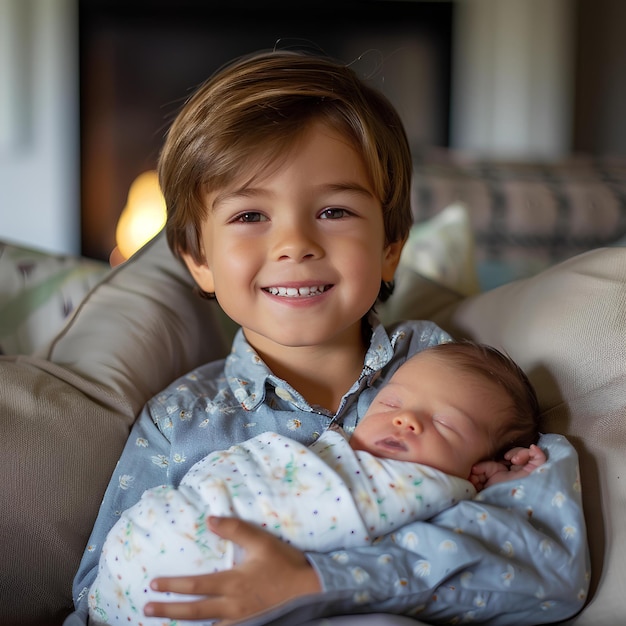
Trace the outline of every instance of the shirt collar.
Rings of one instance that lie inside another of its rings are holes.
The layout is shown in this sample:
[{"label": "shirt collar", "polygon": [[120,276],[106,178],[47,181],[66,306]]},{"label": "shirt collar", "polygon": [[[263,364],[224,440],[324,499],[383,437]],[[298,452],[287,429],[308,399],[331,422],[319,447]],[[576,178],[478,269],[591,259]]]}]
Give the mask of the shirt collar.
[{"label": "shirt collar", "polygon": [[[225,372],[228,383],[234,396],[244,409],[251,411],[257,408],[265,399],[266,385],[270,384],[275,390],[276,395],[295,404],[300,409],[309,411],[314,410],[299,393],[285,381],[274,375],[258,354],[246,339],[243,330],[239,329],[234,339],[230,355],[226,359]],[[394,351],[393,345],[385,329],[375,314],[371,312],[367,320],[373,329],[369,347],[365,356],[363,369],[358,379],[346,395],[353,393],[365,384],[370,385],[378,376],[381,370],[392,358]]]}]

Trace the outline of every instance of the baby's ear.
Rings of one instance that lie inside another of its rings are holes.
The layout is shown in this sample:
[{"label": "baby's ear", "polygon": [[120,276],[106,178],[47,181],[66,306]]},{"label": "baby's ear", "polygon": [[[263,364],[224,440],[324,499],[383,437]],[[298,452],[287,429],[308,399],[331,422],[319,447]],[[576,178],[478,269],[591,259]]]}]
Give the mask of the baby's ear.
[{"label": "baby's ear", "polygon": [[396,242],[392,242],[386,246],[383,252],[382,281],[389,282],[394,281],[395,272],[399,263],[402,250],[406,241],[406,238]]},{"label": "baby's ear", "polygon": [[181,255],[184,262],[195,281],[202,291],[209,293],[215,293],[213,274],[205,260],[199,262],[189,254],[183,252]]}]

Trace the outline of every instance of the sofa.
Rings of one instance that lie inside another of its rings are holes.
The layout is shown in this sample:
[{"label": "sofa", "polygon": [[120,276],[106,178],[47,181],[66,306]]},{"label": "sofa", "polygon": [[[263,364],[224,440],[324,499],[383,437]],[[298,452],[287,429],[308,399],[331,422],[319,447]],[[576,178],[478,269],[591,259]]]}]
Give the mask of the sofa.
[{"label": "sofa", "polygon": [[[0,434],[2,440],[0,506],[0,621],[4,626],[60,624],[71,606],[71,583],[107,483],[134,419],[147,399],[194,366],[226,355],[233,329],[215,303],[195,296],[189,274],[170,252],[161,233],[128,261],[112,270],[103,262],[51,255],[6,242],[0,244]],[[563,247],[563,203],[556,203],[555,222],[560,247],[531,233],[522,243],[528,251],[523,261],[511,240],[507,257],[486,234],[486,224],[504,236],[502,195],[471,195],[494,171],[481,170],[480,183],[473,175],[475,165],[447,158],[444,164],[436,159],[416,166],[415,202],[416,222],[398,271],[395,294],[379,311],[385,322],[407,317],[433,319],[456,337],[469,337],[499,346],[520,363],[536,387],[542,411],[542,431],[564,433],[579,453],[583,497],[592,565],[589,595],[584,610],[566,623],[579,625],[610,626],[624,622],[626,567],[626,247],[620,246],[621,229],[601,223],[598,206],[589,206],[588,227],[606,233],[573,238],[573,249]],[[314,620],[306,624],[336,626],[416,624],[405,617],[375,615]],[[515,190],[509,208],[538,214]],[[622,208],[604,212],[623,226],[626,222]],[[618,181],[602,179],[616,198]],[[307,619],[290,616],[280,623],[301,624]],[[440,179],[447,179],[447,190],[439,203]],[[485,203],[498,215],[485,218]],[[551,250],[541,256],[536,242]],[[542,214],[541,227],[547,229],[546,215]]]}]

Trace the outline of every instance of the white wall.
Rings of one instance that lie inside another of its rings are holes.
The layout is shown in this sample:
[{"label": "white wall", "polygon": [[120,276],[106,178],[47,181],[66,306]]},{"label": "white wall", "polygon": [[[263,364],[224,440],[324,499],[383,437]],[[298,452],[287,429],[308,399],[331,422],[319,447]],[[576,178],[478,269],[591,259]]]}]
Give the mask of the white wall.
[{"label": "white wall", "polygon": [[79,183],[78,39],[77,0],[0,0],[0,238],[60,253],[77,253],[80,248]]},{"label": "white wall", "polygon": [[451,145],[456,148],[501,158],[559,158],[571,151],[574,105],[575,37],[575,0],[459,0],[455,9],[451,130]]}]

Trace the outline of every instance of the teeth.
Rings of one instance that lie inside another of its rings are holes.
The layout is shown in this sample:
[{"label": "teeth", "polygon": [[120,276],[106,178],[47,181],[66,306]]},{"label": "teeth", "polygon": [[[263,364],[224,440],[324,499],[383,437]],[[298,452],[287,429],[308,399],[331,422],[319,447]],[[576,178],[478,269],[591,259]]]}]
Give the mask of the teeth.
[{"label": "teeth", "polygon": [[326,290],[326,286],[309,286],[297,288],[295,287],[270,287],[266,290],[273,295],[287,297],[303,297],[319,295]]}]

